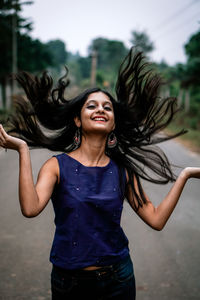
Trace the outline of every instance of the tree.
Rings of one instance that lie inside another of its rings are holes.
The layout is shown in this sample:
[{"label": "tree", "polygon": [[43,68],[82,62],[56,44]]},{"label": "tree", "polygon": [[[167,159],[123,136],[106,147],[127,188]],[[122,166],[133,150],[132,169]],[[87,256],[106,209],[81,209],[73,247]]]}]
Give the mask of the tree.
[{"label": "tree", "polygon": [[59,72],[62,66],[66,64],[67,56],[67,54],[65,44],[63,41],[56,39],[58,40],[52,40],[47,43],[48,49],[52,56],[54,68],[55,67]]},{"label": "tree", "polygon": [[185,51],[187,56],[189,60],[193,58],[200,57],[200,31],[197,32],[197,33],[191,36],[187,44],[185,44]]},{"label": "tree", "polygon": [[183,80],[183,84],[189,86],[196,87],[200,85],[200,32],[199,30],[196,34],[192,35],[187,44],[185,44],[185,51],[187,56],[186,73],[186,77],[184,81]]},{"label": "tree", "polygon": [[84,57],[80,56],[79,52],[77,52],[74,54],[71,52],[67,52],[67,66],[69,69],[69,73],[70,83],[71,81],[72,85],[81,86],[83,81],[87,80],[88,83],[89,81],[91,65],[91,58],[88,56]]},{"label": "tree", "polygon": [[30,36],[26,35],[19,35],[18,38],[18,66],[19,70],[25,70],[31,72],[31,73],[44,71],[46,68],[50,66],[54,66],[54,58],[49,50],[49,49],[48,45],[43,43],[39,40],[38,39],[34,40]]},{"label": "tree", "polygon": [[199,89],[200,83],[200,31],[198,31],[198,32],[192,35],[189,40],[185,45],[185,50],[187,57],[187,62],[186,66],[185,77],[183,81],[182,80],[182,85],[188,89],[190,89],[190,95],[191,99],[190,104],[190,112],[192,115],[193,121],[192,119],[192,124],[195,129],[200,128],[200,121],[199,123],[200,117],[200,87]]},{"label": "tree", "polygon": [[97,51],[98,61],[98,68],[107,70],[111,70],[114,66],[114,71],[117,69],[123,57],[127,54],[127,50],[122,41],[111,40],[103,38],[97,38],[95,39],[94,39],[89,47],[89,51],[90,55],[93,50]]},{"label": "tree", "polygon": [[[0,17],[0,37],[1,35],[0,44],[1,51],[0,62],[0,83],[2,92],[3,108],[6,108],[6,88],[10,74],[17,71],[17,69],[24,70],[34,73],[43,71],[51,66],[58,67],[62,64],[66,64],[66,55],[65,44],[61,41],[57,40],[55,41],[51,41],[47,44],[42,43],[40,40],[31,38],[29,34],[32,28],[32,23],[27,19],[22,18],[20,14],[23,4],[32,4],[32,1],[21,2],[18,0],[0,0],[0,6],[1,10]],[[18,67],[13,68],[13,61],[15,57],[15,64]],[[15,19],[16,26],[13,29],[13,19]],[[15,51],[12,50],[16,47]]]},{"label": "tree", "polygon": [[91,58],[89,57],[82,57],[80,56],[77,61],[78,64],[80,68],[81,77],[85,79],[90,77],[91,63]]},{"label": "tree", "polygon": [[124,57],[127,53],[128,51],[123,42],[115,40],[111,40],[104,38],[95,38],[91,43],[91,44],[88,49],[89,51],[90,56],[94,50],[96,51],[97,55],[97,68],[98,74],[101,74],[97,77],[102,79],[97,81],[100,82],[106,82],[107,85],[113,86],[115,82],[116,76],[116,74],[119,68],[121,62]]},{"label": "tree", "polygon": [[154,50],[154,46],[153,42],[151,42],[149,37],[146,32],[133,31],[131,32],[132,38],[131,36],[130,42],[131,42],[133,46],[137,47],[138,50],[143,52],[147,57],[148,55],[148,54]]},{"label": "tree", "polygon": [[6,94],[5,89],[8,77],[12,70],[17,71],[17,38],[19,35],[22,28],[24,32],[30,32],[32,24],[28,19],[20,18],[19,13],[22,9],[22,5],[27,4],[32,4],[32,1],[21,2],[18,0],[0,0],[0,37],[1,35],[0,44],[1,53],[0,60],[0,84],[2,88],[2,101],[5,108],[6,100]]},{"label": "tree", "polygon": [[175,121],[175,125],[182,126],[187,128],[191,128],[196,130],[200,128],[200,31],[198,31],[189,38],[188,42],[184,46],[187,57],[187,63],[178,63],[173,66],[168,66],[164,63],[157,64],[158,69],[161,73],[164,80],[166,84],[163,89],[163,95],[166,96],[164,92],[168,90],[171,96],[176,96],[178,99],[178,106],[184,109],[179,112]]}]

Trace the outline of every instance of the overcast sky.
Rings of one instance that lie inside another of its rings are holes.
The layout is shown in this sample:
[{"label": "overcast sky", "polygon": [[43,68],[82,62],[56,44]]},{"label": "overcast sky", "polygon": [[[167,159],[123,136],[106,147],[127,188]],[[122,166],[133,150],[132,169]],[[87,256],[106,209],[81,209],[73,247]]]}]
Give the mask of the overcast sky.
[{"label": "overcast sky", "polygon": [[39,38],[43,43],[53,39],[60,39],[64,41],[66,45],[66,49],[74,53],[78,51],[83,56],[87,55],[87,49],[93,38],[102,37],[123,41],[127,47],[131,46],[130,41],[132,30],[146,31],[152,41],[154,42],[155,49],[150,57],[155,61],[161,61],[163,58],[168,64],[172,65],[178,62],[185,62],[186,58],[184,52],[184,44],[188,41],[190,36],[200,30],[200,0],[103,0],[34,0],[34,4],[29,6],[25,6],[21,16],[30,17],[33,22],[34,29],[31,35],[34,38]]}]

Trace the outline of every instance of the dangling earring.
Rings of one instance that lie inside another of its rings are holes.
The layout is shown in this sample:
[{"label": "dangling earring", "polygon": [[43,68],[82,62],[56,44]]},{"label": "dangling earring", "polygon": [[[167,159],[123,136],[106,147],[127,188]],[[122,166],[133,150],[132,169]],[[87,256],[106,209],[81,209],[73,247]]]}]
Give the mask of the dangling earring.
[{"label": "dangling earring", "polygon": [[115,132],[111,132],[108,137],[107,144],[108,148],[112,148],[116,147],[117,143],[117,139],[115,134],[113,133]]},{"label": "dangling earring", "polygon": [[81,142],[81,139],[80,128],[78,127],[75,133],[74,138],[74,144],[76,148],[78,148]]}]

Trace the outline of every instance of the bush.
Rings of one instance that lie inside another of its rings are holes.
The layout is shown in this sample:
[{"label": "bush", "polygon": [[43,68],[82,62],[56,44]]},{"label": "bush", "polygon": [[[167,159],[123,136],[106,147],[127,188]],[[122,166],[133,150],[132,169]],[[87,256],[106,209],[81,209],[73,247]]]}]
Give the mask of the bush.
[{"label": "bush", "polygon": [[197,117],[193,117],[195,118],[188,119],[188,123],[189,127],[195,130],[197,130],[198,126],[198,121],[199,121]]},{"label": "bush", "polygon": [[0,123],[5,124],[7,121],[9,115],[9,111],[8,111],[5,109],[0,109]]}]

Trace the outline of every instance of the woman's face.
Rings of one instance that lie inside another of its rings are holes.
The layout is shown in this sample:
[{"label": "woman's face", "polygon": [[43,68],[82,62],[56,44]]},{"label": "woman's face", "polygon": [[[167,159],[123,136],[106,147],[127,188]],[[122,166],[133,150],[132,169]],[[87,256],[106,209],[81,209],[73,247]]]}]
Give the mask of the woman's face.
[{"label": "woman's face", "polygon": [[106,135],[112,131],[115,127],[115,123],[113,107],[112,103],[108,96],[102,92],[96,92],[89,95],[81,110],[81,118],[76,117],[75,122],[78,127],[82,126],[82,131],[86,133],[105,133]]}]

